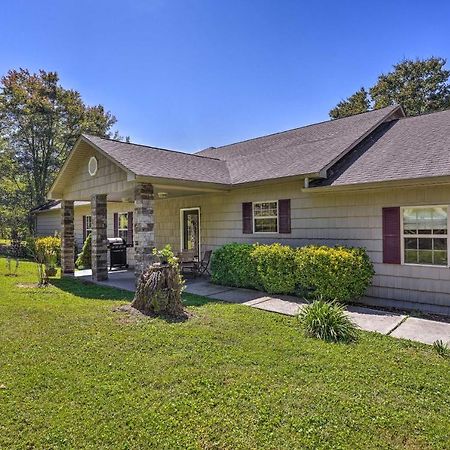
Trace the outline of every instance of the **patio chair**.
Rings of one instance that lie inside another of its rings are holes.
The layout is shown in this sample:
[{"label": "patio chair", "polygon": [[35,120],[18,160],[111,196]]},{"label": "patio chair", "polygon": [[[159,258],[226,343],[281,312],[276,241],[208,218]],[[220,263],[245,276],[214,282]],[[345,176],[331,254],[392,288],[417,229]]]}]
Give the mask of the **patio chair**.
[{"label": "patio chair", "polygon": [[196,262],[194,259],[194,253],[195,252],[186,250],[181,252],[180,252],[176,255],[179,260],[179,264],[181,273],[188,273],[195,274],[197,269],[196,268]]},{"label": "patio chair", "polygon": [[207,250],[209,251],[205,251],[203,257],[200,261],[196,262],[195,261],[196,270],[196,274],[200,276],[201,275],[205,274],[211,275],[208,268],[210,263],[212,252],[211,250]]}]

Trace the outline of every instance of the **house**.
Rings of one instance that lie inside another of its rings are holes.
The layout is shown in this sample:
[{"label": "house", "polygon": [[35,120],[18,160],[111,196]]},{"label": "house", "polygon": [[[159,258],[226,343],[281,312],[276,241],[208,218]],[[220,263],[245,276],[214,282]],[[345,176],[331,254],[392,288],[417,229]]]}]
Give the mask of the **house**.
[{"label": "house", "polygon": [[121,235],[127,240],[137,275],[151,259],[151,248],[169,243],[176,250],[190,249],[199,254],[231,241],[268,243],[277,242],[297,246],[313,243],[332,245],[339,244],[365,247],[374,263],[376,275],[364,301],[371,304],[393,306],[450,314],[450,285],[448,223],[450,199],[450,110],[414,117],[405,117],[401,106],[393,106],[345,118],[324,122],[216,148],[212,147],[192,154],[83,135],[77,141],[49,192],[49,198],[56,201],[44,210],[36,211],[38,233],[48,234],[57,228],[61,216],[62,264],[64,273],[73,273],[73,240],[80,245],[87,232],[93,231],[93,278],[99,280],[108,278],[106,236]]}]

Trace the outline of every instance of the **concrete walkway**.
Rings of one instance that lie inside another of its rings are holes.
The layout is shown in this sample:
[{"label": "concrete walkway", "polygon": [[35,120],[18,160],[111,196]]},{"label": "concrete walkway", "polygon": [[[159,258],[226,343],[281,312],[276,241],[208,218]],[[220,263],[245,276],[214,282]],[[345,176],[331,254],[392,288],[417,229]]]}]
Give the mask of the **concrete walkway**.
[{"label": "concrete walkway", "polygon": [[[431,344],[438,339],[450,345],[450,323],[441,322],[412,317],[397,313],[373,309],[360,306],[348,306],[347,313],[350,318],[360,329],[415,341]],[[295,316],[306,303],[298,298],[284,295],[270,296],[266,293],[252,290],[226,287],[211,284],[206,280],[192,280],[187,283],[186,292],[214,299],[241,304],[263,310],[291,316]]]},{"label": "concrete walkway", "polygon": [[[437,340],[441,340],[450,346],[450,323],[441,322],[407,316],[402,314],[359,306],[348,306],[347,313],[351,320],[362,330],[376,332],[398,338],[402,338],[429,344]],[[291,316],[295,316],[306,303],[297,297],[282,295],[271,296],[264,292],[259,291],[221,286],[212,284],[206,279],[186,280],[186,292],[218,300],[240,304],[259,309]],[[129,270],[116,270],[109,272],[109,280],[96,283],[102,285],[131,291],[135,291],[135,282],[134,273]],[[76,271],[75,276],[81,280],[91,282],[91,270]]]}]

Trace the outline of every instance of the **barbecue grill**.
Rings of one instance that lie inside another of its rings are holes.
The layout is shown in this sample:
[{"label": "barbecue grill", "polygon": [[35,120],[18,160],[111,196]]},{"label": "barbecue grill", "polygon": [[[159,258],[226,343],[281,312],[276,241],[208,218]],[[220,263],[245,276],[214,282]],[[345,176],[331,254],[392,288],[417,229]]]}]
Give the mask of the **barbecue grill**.
[{"label": "barbecue grill", "polygon": [[127,246],[125,240],[119,237],[115,237],[113,238],[107,238],[107,247],[109,251],[110,255],[110,271],[113,267],[118,268],[128,268],[127,259]]}]

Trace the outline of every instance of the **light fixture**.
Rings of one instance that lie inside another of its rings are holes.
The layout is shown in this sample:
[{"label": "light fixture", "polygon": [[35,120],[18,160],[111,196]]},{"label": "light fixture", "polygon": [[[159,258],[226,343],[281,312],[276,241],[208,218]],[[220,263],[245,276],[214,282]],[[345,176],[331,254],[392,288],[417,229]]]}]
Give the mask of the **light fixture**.
[{"label": "light fixture", "polygon": [[158,192],[158,197],[162,199],[167,197],[168,195],[168,193],[166,192]]}]

